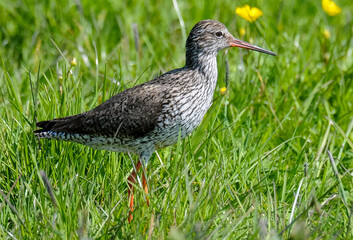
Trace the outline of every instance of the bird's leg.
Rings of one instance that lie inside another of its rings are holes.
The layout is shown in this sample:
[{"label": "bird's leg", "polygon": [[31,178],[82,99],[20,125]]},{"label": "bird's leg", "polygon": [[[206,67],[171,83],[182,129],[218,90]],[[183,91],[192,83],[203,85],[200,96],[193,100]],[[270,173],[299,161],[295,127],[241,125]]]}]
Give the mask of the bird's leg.
[{"label": "bird's leg", "polygon": [[148,191],[148,187],[146,179],[147,169],[147,168],[146,166],[143,172],[142,179],[143,184],[143,188],[145,192],[146,196],[146,201],[148,207],[149,205]]},{"label": "bird's leg", "polygon": [[133,218],[132,213],[134,209],[133,210],[134,200],[134,194],[133,196],[134,185],[136,182],[136,176],[141,166],[141,163],[139,159],[138,162],[136,166],[133,170],[129,177],[128,178],[128,198],[130,202],[129,207],[130,207],[129,218],[128,217],[129,224]]},{"label": "bird's leg", "polygon": [[[142,165],[140,159],[139,159],[135,167],[132,172],[128,178],[128,198],[130,202],[129,205],[130,209],[128,221],[129,221],[129,224],[133,218],[132,213],[134,209],[133,207],[134,203],[134,197],[133,193],[134,189],[134,185],[136,182],[136,180],[138,172]],[[148,187],[146,177],[147,171],[147,167],[144,167],[143,173],[142,176],[142,180],[143,188],[146,194],[146,202],[149,207],[149,199],[147,195],[148,195]]]}]

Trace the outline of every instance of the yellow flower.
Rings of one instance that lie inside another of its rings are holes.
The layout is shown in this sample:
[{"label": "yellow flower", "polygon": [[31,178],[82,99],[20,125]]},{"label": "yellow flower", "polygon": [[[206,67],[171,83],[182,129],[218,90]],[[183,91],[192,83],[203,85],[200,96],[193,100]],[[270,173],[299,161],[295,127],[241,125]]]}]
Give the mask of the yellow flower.
[{"label": "yellow flower", "polygon": [[330,0],[322,0],[322,7],[325,12],[330,16],[335,16],[341,13],[341,8],[337,6],[335,2]]},{"label": "yellow flower", "polygon": [[329,39],[331,35],[329,30],[327,29],[325,29],[323,33],[324,37],[327,39]]},{"label": "yellow flower", "polygon": [[240,28],[240,31],[239,32],[241,37],[245,35],[246,31],[244,28]]},{"label": "yellow flower", "polygon": [[220,90],[220,94],[223,95],[225,95],[227,91],[227,88],[226,87],[222,87]]},{"label": "yellow flower", "polygon": [[77,62],[76,58],[73,58],[70,63],[71,67],[77,66]]},{"label": "yellow flower", "polygon": [[250,22],[253,22],[258,18],[263,15],[263,12],[259,9],[255,7],[250,8],[250,6],[248,5],[246,5],[242,7],[237,7],[235,11],[235,13],[244,19]]}]

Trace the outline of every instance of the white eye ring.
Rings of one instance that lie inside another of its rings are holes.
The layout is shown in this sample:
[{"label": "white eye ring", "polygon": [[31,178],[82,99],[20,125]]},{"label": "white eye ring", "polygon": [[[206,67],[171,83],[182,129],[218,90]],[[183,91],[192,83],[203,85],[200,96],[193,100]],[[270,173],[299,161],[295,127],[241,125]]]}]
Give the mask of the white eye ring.
[{"label": "white eye ring", "polygon": [[223,33],[220,31],[219,31],[215,33],[215,35],[218,39],[219,38],[223,37]]}]

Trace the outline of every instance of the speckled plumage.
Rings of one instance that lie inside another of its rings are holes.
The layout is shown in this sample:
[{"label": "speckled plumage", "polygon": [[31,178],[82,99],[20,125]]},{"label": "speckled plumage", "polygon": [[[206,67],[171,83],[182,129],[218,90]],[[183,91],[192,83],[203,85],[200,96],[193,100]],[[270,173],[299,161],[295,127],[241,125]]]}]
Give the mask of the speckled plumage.
[{"label": "speckled plumage", "polygon": [[[150,81],[119,93],[90,111],[76,115],[37,123],[41,129],[34,131],[38,138],[45,138],[77,142],[98,149],[123,152],[131,152],[137,154],[146,164],[152,153],[156,150],[176,143],[180,134],[182,139],[193,131],[201,122],[212,103],[213,95],[217,80],[217,64],[216,57],[219,50],[233,46],[237,40],[231,35],[223,24],[217,21],[205,20],[196,24],[189,34],[186,44],[186,63],[184,67],[170,71]],[[259,48],[255,50],[271,54],[271,52]]]}]

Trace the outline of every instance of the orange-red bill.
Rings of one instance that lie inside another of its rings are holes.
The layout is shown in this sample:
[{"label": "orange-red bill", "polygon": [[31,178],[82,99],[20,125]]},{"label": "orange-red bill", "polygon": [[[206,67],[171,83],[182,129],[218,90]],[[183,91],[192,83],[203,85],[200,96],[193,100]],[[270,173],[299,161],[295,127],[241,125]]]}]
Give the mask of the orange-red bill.
[{"label": "orange-red bill", "polygon": [[230,46],[233,47],[238,47],[243,48],[260,52],[275,56],[276,56],[276,53],[273,52],[259,47],[251,44],[247,42],[237,39],[236,40],[235,38],[230,41],[229,42]]}]

